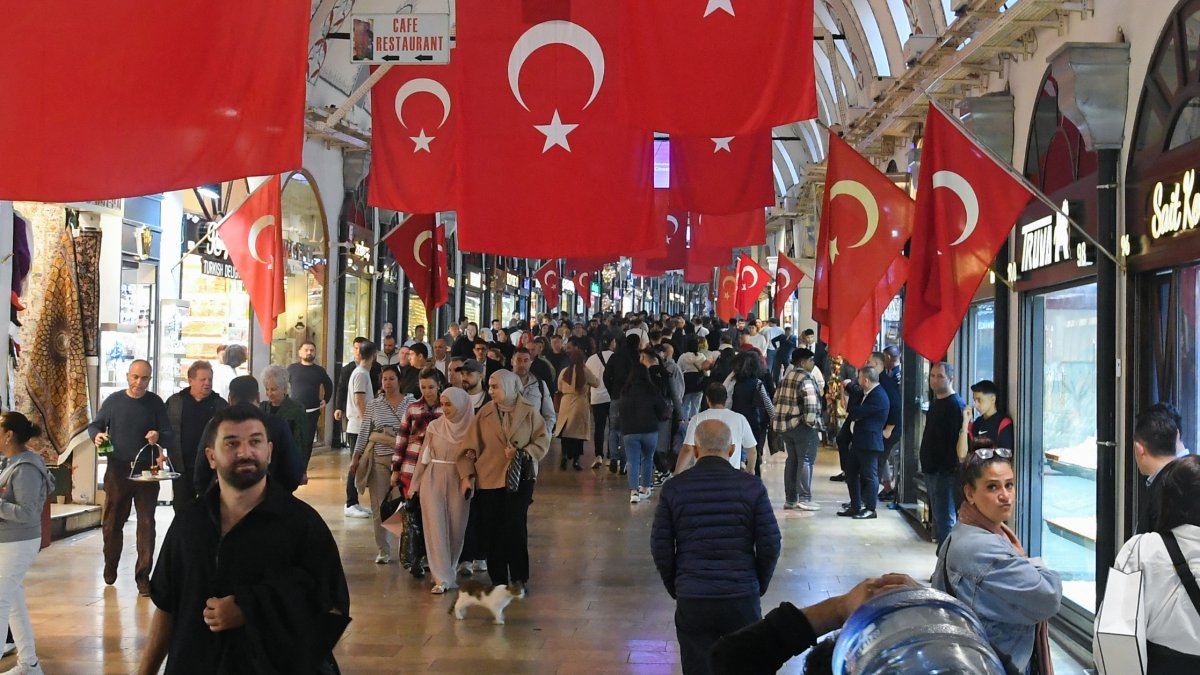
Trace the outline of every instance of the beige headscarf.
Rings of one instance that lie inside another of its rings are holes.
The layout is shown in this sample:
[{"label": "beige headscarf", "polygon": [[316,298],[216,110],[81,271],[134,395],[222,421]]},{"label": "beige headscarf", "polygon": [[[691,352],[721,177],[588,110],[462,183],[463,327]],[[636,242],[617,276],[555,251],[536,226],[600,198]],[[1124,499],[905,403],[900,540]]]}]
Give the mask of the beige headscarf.
[{"label": "beige headscarf", "polygon": [[426,431],[426,435],[437,435],[455,446],[461,445],[474,418],[474,414],[469,394],[461,388],[453,387],[444,390],[441,395],[449,399],[453,408],[453,414],[445,413],[430,423]]},{"label": "beige headscarf", "polygon": [[503,400],[498,400],[494,399],[497,409],[502,413],[508,414],[514,412],[521,395],[521,385],[519,377],[511,371],[505,369],[501,369],[493,372],[493,377],[497,377],[504,395]]}]

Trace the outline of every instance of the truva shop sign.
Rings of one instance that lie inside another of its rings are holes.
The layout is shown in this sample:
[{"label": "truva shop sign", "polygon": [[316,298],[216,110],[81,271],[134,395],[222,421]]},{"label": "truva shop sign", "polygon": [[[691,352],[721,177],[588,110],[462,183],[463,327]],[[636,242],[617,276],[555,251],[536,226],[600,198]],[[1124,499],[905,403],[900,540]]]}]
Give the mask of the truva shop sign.
[{"label": "truva shop sign", "polygon": [[1074,259],[1078,267],[1086,267],[1093,263],[1087,259],[1087,243],[1082,241],[1072,242],[1071,226],[1067,219],[1070,215],[1070,204],[1065,199],[1062,204],[1061,213],[1054,213],[1021,226],[1021,245],[1020,272],[1024,273]]},{"label": "truva shop sign", "polygon": [[1166,236],[1173,236],[1196,229],[1200,222],[1200,195],[1196,191],[1196,169],[1191,169],[1184,174],[1181,180],[1173,182],[1161,181],[1156,184],[1153,190],[1151,200],[1152,215],[1150,221],[1150,237],[1156,240]]}]

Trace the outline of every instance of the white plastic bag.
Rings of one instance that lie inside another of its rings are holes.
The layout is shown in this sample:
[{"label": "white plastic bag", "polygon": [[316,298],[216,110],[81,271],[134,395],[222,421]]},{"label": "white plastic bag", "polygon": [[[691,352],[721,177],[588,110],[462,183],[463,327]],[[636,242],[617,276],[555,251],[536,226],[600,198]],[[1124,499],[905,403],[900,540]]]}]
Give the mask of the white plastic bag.
[{"label": "white plastic bag", "polygon": [[1109,570],[1103,601],[1097,613],[1093,643],[1093,655],[1098,675],[1137,675],[1146,673],[1147,661],[1146,630],[1147,618],[1143,598],[1143,574],[1141,570],[1126,573],[1114,568]]}]

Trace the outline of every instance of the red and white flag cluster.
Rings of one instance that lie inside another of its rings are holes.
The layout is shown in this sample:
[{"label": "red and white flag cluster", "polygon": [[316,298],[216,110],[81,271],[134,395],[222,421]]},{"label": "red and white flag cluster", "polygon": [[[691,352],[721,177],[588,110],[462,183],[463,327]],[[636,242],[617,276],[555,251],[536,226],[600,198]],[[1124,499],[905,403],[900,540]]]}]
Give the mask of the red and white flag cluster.
[{"label": "red and white flag cluster", "polygon": [[282,236],[281,196],[282,192],[280,176],[274,175],[250,194],[244,202],[218,224],[217,231],[244,285],[260,327],[260,336],[265,343],[270,344],[277,324],[277,317],[285,311],[284,281],[286,264]]}]

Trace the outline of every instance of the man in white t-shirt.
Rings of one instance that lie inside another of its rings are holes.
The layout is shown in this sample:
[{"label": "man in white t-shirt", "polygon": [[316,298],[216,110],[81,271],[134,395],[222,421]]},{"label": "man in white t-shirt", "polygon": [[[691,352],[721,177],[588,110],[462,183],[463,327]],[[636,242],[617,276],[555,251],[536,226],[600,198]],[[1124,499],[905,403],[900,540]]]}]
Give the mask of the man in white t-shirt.
[{"label": "man in white t-shirt", "polygon": [[[688,425],[683,444],[675,469],[676,475],[685,470],[694,462],[696,456],[695,437],[696,428],[703,421],[713,419],[722,421],[730,428],[733,444],[744,449],[746,457],[745,471],[752,473],[757,457],[757,442],[753,430],[744,416],[725,407],[728,396],[726,389],[721,383],[711,383],[704,392],[708,408],[692,417]],[[734,451],[729,459],[734,468],[743,469],[742,452]]]},{"label": "man in white t-shirt", "polygon": [[[378,355],[378,349],[371,341],[365,341],[359,346],[357,364],[350,376],[347,388],[347,399],[345,415],[347,440],[350,448],[356,447],[357,439],[361,429],[367,406],[375,395],[370,373]],[[347,497],[345,511],[346,517],[361,518],[368,518],[371,514],[370,510],[359,505],[357,490],[354,483],[354,473],[350,472],[347,478]]]}]

